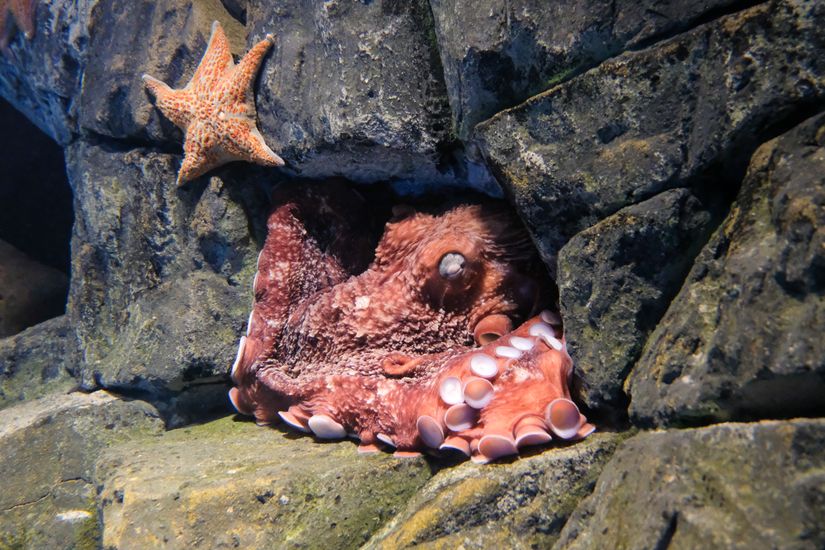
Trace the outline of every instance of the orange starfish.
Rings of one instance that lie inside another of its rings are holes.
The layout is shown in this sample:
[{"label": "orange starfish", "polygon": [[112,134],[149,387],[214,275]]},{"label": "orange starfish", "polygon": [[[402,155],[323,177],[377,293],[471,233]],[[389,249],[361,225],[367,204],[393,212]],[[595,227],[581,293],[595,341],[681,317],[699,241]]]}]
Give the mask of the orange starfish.
[{"label": "orange starfish", "polygon": [[[0,0],[0,49],[4,54],[8,53],[8,45],[14,33],[14,24],[21,29],[27,39],[31,39],[35,31],[35,15],[36,5],[35,0]],[[9,20],[9,13],[13,19]]]},{"label": "orange starfish", "polygon": [[156,99],[156,105],[165,116],[185,132],[184,157],[176,182],[180,185],[201,175],[216,167],[232,161],[243,160],[269,166],[282,166],[285,162],[268,147],[256,125],[256,113],[253,87],[255,78],[264,56],[274,42],[272,35],[259,42],[235,65],[232,59],[228,41],[220,24],[215,20],[207,49],[191,80],[183,89],[172,89],[164,83],[148,75],[142,77],[149,91]]}]

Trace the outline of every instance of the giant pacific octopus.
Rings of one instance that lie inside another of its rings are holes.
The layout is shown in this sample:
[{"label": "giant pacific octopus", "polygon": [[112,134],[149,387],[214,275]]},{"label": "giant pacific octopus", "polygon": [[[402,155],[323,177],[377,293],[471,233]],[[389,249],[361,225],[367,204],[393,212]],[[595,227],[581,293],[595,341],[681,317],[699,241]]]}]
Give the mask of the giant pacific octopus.
[{"label": "giant pacific octopus", "polygon": [[420,451],[462,453],[481,463],[518,453],[520,448],[552,441],[583,438],[595,430],[570,399],[569,386],[574,366],[567,352],[558,314],[544,308],[552,298],[547,288],[553,288],[524,229],[512,213],[495,203],[459,204],[425,212],[396,206],[370,262],[371,238],[356,214],[370,210],[357,193],[344,187],[315,185],[280,192],[267,222],[268,235],[258,260],[252,311],[230,375],[235,385],[228,394],[235,408],[263,425],[282,422],[322,439],[358,438],[360,452],[376,452],[382,447],[395,450],[397,456],[417,456]]}]

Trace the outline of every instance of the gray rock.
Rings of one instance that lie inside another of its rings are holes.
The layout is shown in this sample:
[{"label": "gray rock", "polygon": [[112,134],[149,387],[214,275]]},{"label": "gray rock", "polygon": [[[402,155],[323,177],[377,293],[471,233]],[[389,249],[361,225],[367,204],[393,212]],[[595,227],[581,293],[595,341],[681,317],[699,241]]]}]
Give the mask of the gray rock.
[{"label": "gray rock", "polygon": [[668,188],[686,187],[703,181],[710,170],[720,182],[739,182],[751,150],[774,135],[777,127],[800,118],[811,106],[825,103],[825,38],[819,22],[825,15],[825,4],[791,0],[769,2],[719,19],[643,51],[623,54],[476,127],[482,150],[534,236],[545,262],[554,269],[558,250],[573,235],[623,207],[645,199]]},{"label": "gray rock", "polygon": [[703,429],[639,434],[624,443],[605,467],[592,494],[577,508],[564,528],[554,550],[588,548],[763,548],[818,549],[825,545],[825,454],[825,420],[796,420],[737,424],[725,424]]},{"label": "gray rock", "polygon": [[96,471],[101,488],[99,497],[103,526],[103,547],[148,548],[167,545],[178,548],[204,547],[209,548],[356,548],[397,511],[432,475],[425,459],[397,459],[387,454],[359,456],[354,442],[320,443],[309,437],[298,437],[227,418],[193,427],[166,432],[162,437],[136,441],[108,449],[98,462]]},{"label": "gray rock", "polygon": [[47,2],[37,2],[35,36],[27,41],[20,32],[11,45],[11,57],[0,56],[0,96],[4,97],[47,134],[62,145],[66,145],[77,132],[78,100],[85,65],[86,49],[89,39],[88,21],[91,11],[98,2],[91,0],[51,0]]},{"label": "gray rock", "polygon": [[100,535],[95,499],[96,493],[94,477],[95,459],[103,447],[140,435],[156,434],[163,429],[157,413],[150,405],[137,401],[124,401],[103,392],[86,395],[78,393],[45,398],[25,403],[0,411],[0,476],[4,487],[0,494],[0,547],[47,548],[94,548],[99,545]]},{"label": "gray rock", "polygon": [[375,182],[389,179],[414,180],[418,188],[434,183],[448,183],[456,180],[456,168],[442,163],[441,152],[450,142],[450,113],[429,5],[425,0],[366,2],[332,1],[310,5],[298,0],[289,0],[275,3],[251,3],[246,16],[250,26],[249,45],[271,32],[278,38],[273,52],[263,67],[257,99],[260,128],[275,149],[299,175],[310,177],[342,176],[358,182]]},{"label": "gray rock", "polygon": [[167,398],[191,386],[212,382],[223,384],[250,307],[257,248],[253,227],[260,229],[268,207],[266,193],[248,182],[227,183],[215,176],[208,183],[177,190],[175,180],[178,157],[143,149],[113,151],[108,147],[79,142],[68,149],[71,183],[74,190],[77,220],[74,228],[72,272],[83,276],[73,276],[68,309],[86,359],[79,372],[84,388],[100,386],[149,392],[148,399]]},{"label": "gray rock", "polygon": [[685,188],[664,192],[644,202],[627,207],[575,236],[560,250],[558,285],[567,346],[576,366],[579,397],[587,406],[603,413],[623,415],[628,403],[622,389],[625,377],[640,354],[647,337],[664,313],[669,302],[678,291],[696,255],[712,229],[714,218],[709,209]]},{"label": "gray rock", "polygon": [[631,397],[630,413],[635,422],[643,424],[696,423],[738,418],[787,416],[825,412],[825,342],[822,337],[825,320],[825,154],[825,115],[819,115],[760,148],[754,155],[741,191],[728,217],[700,254],[685,284],[651,338],[642,357],[628,378],[628,390]]},{"label": "gray rock", "polygon": [[18,333],[24,329],[51,318],[59,316],[65,312],[66,297],[68,285],[68,278],[63,272],[35,261],[4,241],[0,239],[0,338]]},{"label": "gray rock", "polygon": [[516,105],[530,97],[574,76],[627,49],[635,49],[651,41],[689,28],[701,17],[730,8],[735,2],[728,0],[691,0],[678,2],[589,0],[546,3],[541,0],[529,0],[512,3],[504,0],[433,0],[431,2],[454,122],[460,140],[468,139],[475,125],[502,110]]},{"label": "gray rock", "polygon": [[80,359],[75,334],[70,325],[68,317],[64,315],[37,325],[11,337],[0,339],[0,409],[16,404],[20,401],[34,399],[50,393],[66,392],[76,386],[74,374]]},{"label": "gray rock", "polygon": [[83,83],[79,124],[83,128],[108,137],[160,141],[166,141],[177,147],[182,140],[182,132],[163,116],[153,105],[141,78],[142,74],[149,74],[176,88],[184,88],[204,54],[213,20],[221,21],[235,55],[244,53],[244,29],[226,10],[219,0],[114,0],[98,4],[92,13],[89,24],[91,37],[87,50],[87,66]]},{"label": "gray rock", "polygon": [[373,548],[390,549],[415,547],[480,549],[493,548],[532,548],[547,547],[554,542],[568,517],[581,498],[589,494],[601,469],[610,457],[621,438],[613,434],[596,434],[583,441],[561,448],[549,449],[509,464],[479,465],[468,463],[439,472],[410,501],[406,508],[391,521],[364,546],[364,550]]}]

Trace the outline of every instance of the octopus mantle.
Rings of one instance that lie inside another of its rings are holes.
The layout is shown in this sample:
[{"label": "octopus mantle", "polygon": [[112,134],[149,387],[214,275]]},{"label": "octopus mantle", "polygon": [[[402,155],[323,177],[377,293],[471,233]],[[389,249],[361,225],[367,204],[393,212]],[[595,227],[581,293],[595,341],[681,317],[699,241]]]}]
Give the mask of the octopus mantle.
[{"label": "octopus mantle", "polygon": [[254,305],[231,372],[234,385],[228,396],[239,413],[254,416],[261,425],[282,422],[322,439],[359,438],[359,452],[377,452],[380,446],[394,449],[398,456],[418,455],[420,450],[460,452],[481,463],[517,453],[522,447],[585,437],[594,430],[570,398],[569,387],[573,370],[557,313],[541,309],[550,299],[545,290],[552,287],[520,222],[500,206],[489,204],[461,205],[429,213],[396,206],[370,262],[370,254],[375,238],[367,224],[354,222],[351,213],[370,211],[359,194],[337,185],[281,190],[268,221],[268,234],[253,283]]}]

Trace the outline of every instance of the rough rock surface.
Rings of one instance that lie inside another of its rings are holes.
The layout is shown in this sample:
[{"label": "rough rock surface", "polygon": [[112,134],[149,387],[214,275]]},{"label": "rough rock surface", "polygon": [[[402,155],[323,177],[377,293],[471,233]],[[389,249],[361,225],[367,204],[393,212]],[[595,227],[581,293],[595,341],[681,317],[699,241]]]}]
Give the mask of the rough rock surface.
[{"label": "rough rock surface", "polygon": [[760,418],[825,412],[825,342],[822,337],[825,314],[825,115],[819,115],[760,148],[754,155],[743,185],[729,216],[701,252],[685,284],[654,334],[628,381],[633,419],[639,423],[707,422],[752,416]]},{"label": "rough rock surface", "polygon": [[566,244],[559,253],[559,293],[568,349],[576,366],[578,397],[589,408],[612,408],[607,413],[622,414],[627,404],[622,389],[624,379],[640,354],[647,337],[656,325],[690,269],[691,261],[713,228],[714,217],[709,209],[687,189],[669,190],[636,205],[627,207],[577,235]]},{"label": "rough rock surface", "polygon": [[441,150],[450,144],[450,114],[429,6],[426,0],[367,2],[330,1],[309,6],[300,0],[291,0],[274,3],[252,2],[246,14],[251,27],[248,40],[252,43],[270,32],[277,37],[270,60],[263,66],[257,100],[261,130],[290,167],[307,177],[340,175],[362,183],[392,179],[416,179],[418,185],[455,178],[452,168],[441,165]]},{"label": "rough rock surface", "polygon": [[11,55],[0,60],[0,94],[4,97],[54,140],[62,145],[68,144],[76,133],[79,104],[79,94],[83,76],[89,36],[88,22],[90,11],[98,2],[94,0],[42,0],[37,2],[35,36],[27,41],[20,32],[11,44]]},{"label": "rough rock surface", "polygon": [[639,434],[623,444],[605,468],[591,496],[584,500],[565,526],[554,549],[603,548],[764,548],[816,549],[825,546],[825,454],[825,420],[796,420],[792,421],[770,421],[748,424],[724,424],[702,429]]},{"label": "rough rock surface", "polygon": [[548,3],[542,0],[509,1],[503,0],[432,0],[431,3],[456,133],[461,140],[469,139],[474,126],[505,108],[509,108],[627,49],[635,49],[652,41],[693,26],[700,17],[729,8],[736,3],[731,0],[691,0],[676,2],[587,0]]},{"label": "rough rock surface", "polygon": [[64,313],[65,309],[68,279],[63,272],[35,261],[4,241],[0,239],[0,338],[18,333],[26,328]]},{"label": "rough rock surface", "polygon": [[78,211],[83,211],[74,228],[72,272],[84,275],[72,279],[68,310],[86,357],[79,376],[84,387],[102,386],[136,389],[159,395],[181,391],[193,383],[220,382],[218,389],[223,394],[223,385],[250,307],[252,278],[257,254],[255,219],[262,220],[268,206],[265,192],[247,182],[226,182],[214,176],[208,184],[176,189],[177,157],[145,149],[121,151],[80,141],[69,148],[70,178]]},{"label": "rough rock surface", "polygon": [[413,547],[481,549],[490,548],[531,548],[548,547],[557,537],[568,516],[581,498],[590,492],[603,465],[610,457],[621,438],[613,434],[596,434],[584,441],[567,447],[544,450],[540,453],[511,463],[480,466],[469,463],[439,472],[429,482],[392,521],[366,544],[364,548],[396,549]]},{"label": "rough rock surface", "polygon": [[146,403],[123,401],[102,391],[87,395],[78,393],[49,397],[21,404],[0,411],[0,477],[3,489],[0,493],[0,548],[94,548],[98,546],[100,536],[95,500],[94,463],[99,451],[108,445],[140,435],[157,434],[163,427],[155,410]]},{"label": "rough rock surface", "polygon": [[73,329],[66,315],[38,324],[16,335],[0,340],[0,409],[13,405],[20,401],[34,399],[50,393],[66,392],[77,385],[73,374],[80,360]]},{"label": "rough rock surface", "polygon": [[713,167],[721,181],[735,186],[744,169],[749,153],[790,120],[798,120],[807,109],[825,100],[825,38],[819,22],[825,15],[825,6],[821,2],[773,1],[713,21],[644,51],[623,54],[572,80],[535,97],[476,127],[482,150],[534,236],[546,263],[554,269],[558,250],[574,234],[623,207],[645,199],[668,188],[687,186],[706,180],[701,176]]},{"label": "rough rock surface", "polygon": [[387,454],[357,456],[355,442],[319,443],[308,437],[297,438],[273,429],[263,429],[250,422],[239,422],[229,418],[209,423],[168,432],[160,438],[131,442],[105,451],[96,468],[101,490],[98,498],[102,510],[104,547],[133,548],[167,547],[316,548],[356,548],[386,521],[432,476],[425,459],[397,459]]}]

